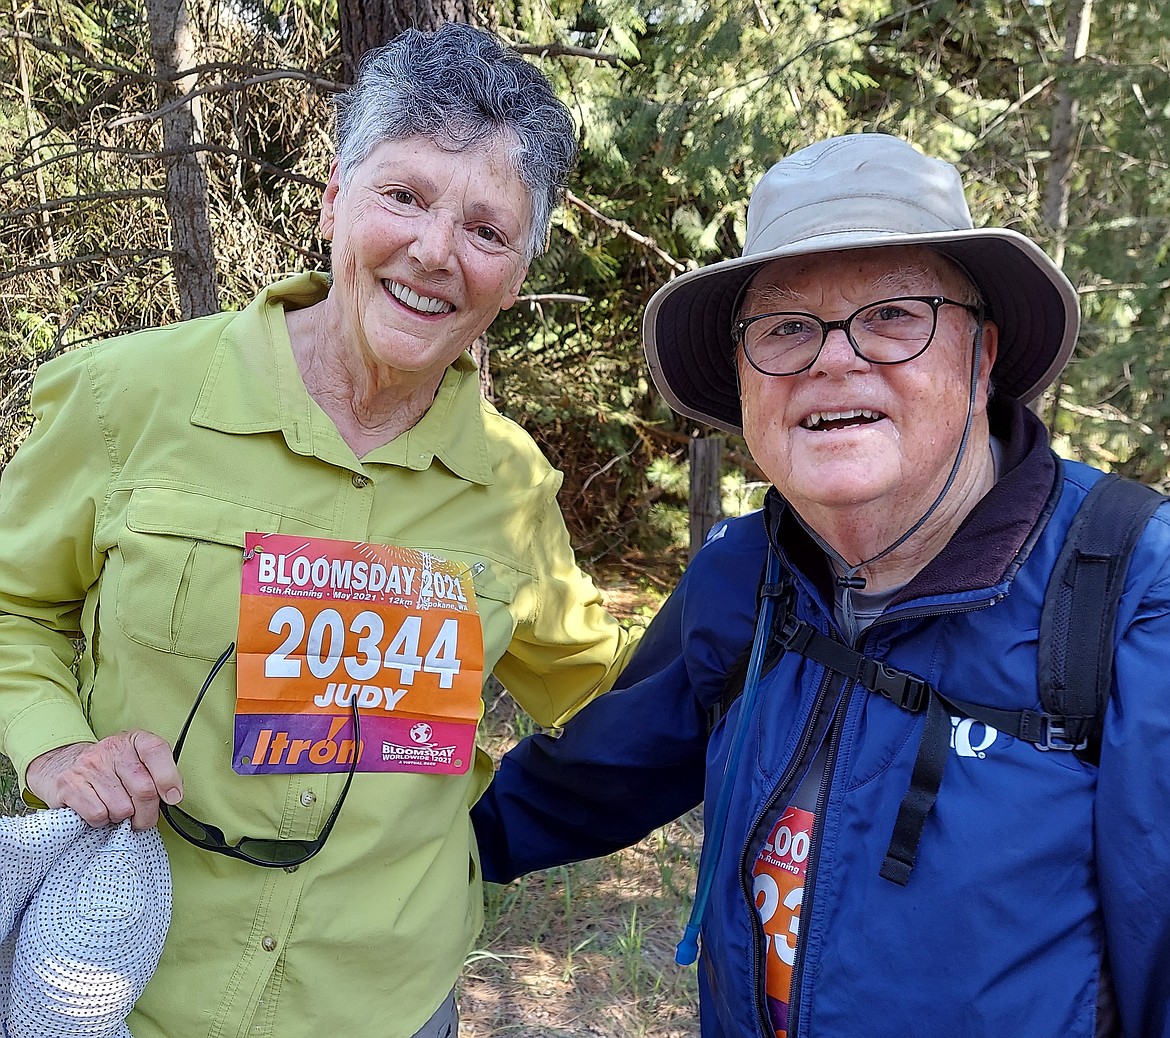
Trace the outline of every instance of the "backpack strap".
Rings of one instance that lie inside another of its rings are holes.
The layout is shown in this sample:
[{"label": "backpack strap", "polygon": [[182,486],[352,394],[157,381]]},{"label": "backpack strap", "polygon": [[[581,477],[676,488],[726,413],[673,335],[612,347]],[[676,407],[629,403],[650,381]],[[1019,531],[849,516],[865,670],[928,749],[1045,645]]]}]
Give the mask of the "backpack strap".
[{"label": "backpack strap", "polygon": [[[820,633],[784,608],[778,612],[774,640],[781,652],[796,652],[884,697],[912,713],[926,712],[926,719],[908,789],[901,803],[880,875],[901,886],[909,882],[925,822],[936,800],[947,758],[950,732],[948,712],[968,716],[1044,750],[1096,751],[1112,678],[1112,647],[1117,609],[1133,549],[1146,523],[1165,498],[1149,487],[1107,473],[1094,485],[1077,512],[1053,570],[1045,596],[1040,623],[1038,674],[1041,709],[1000,710],[945,695],[918,676],[862,654]],[[742,673],[734,666],[723,691],[723,708],[729,707],[743,687]],[[782,596],[783,589],[763,582],[760,594]]]},{"label": "backpack strap", "polygon": [[[727,714],[744,689],[754,645],[750,641],[733,661],[725,675],[718,700],[707,710],[707,730],[709,736],[722,717]],[[776,582],[769,582],[766,577],[767,562],[765,560],[756,593],[756,611],[757,617],[766,598],[776,599],[776,615],[780,623],[784,622],[792,607],[792,594],[791,577],[782,573]],[[785,646],[770,632],[764,648],[761,673],[768,673],[784,654]]]},{"label": "backpack strap", "polygon": [[1132,551],[1149,518],[1166,498],[1144,485],[1108,473],[1095,483],[1077,512],[1053,570],[1045,597],[1039,628],[1038,671],[1041,708],[1048,716],[1048,737],[1040,748],[1084,751],[1085,758],[1096,763],[1104,713],[1111,689],[1116,615]]}]

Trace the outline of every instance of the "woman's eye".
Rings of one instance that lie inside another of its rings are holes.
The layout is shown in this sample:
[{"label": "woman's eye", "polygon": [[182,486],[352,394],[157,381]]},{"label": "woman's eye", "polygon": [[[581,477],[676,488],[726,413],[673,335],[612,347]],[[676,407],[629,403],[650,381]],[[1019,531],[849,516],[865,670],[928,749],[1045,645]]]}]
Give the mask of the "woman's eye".
[{"label": "woman's eye", "polygon": [[390,198],[396,202],[406,205],[414,204],[416,200],[414,194],[407,189],[397,188],[388,192]]},{"label": "woman's eye", "polygon": [[502,237],[494,228],[488,226],[479,226],[475,231],[477,236],[486,241],[496,243],[504,241]]}]

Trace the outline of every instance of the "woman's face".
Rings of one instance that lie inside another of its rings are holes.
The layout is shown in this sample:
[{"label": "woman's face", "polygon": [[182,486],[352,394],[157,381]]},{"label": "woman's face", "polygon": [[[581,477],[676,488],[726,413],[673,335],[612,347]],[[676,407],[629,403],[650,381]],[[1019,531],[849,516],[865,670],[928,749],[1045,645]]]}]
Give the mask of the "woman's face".
[{"label": "woman's face", "polygon": [[435,379],[489,326],[500,310],[512,306],[528,269],[525,254],[533,210],[528,189],[507,161],[502,140],[463,151],[448,151],[428,139],[415,137],[378,144],[344,186],[335,160],[323,198],[320,228],[332,245],[333,299],[339,310],[341,346],[370,369],[391,369],[395,381],[420,384]]}]

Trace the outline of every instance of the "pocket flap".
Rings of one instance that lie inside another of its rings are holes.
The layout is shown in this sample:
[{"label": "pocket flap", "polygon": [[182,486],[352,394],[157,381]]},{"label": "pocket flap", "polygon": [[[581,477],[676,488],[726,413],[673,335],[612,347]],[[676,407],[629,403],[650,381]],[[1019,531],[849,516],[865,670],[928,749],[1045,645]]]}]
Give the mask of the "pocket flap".
[{"label": "pocket flap", "polygon": [[140,533],[176,536],[243,548],[246,532],[278,532],[280,520],[279,513],[250,504],[232,502],[190,490],[165,487],[142,487],[132,491],[125,523],[130,530]]}]

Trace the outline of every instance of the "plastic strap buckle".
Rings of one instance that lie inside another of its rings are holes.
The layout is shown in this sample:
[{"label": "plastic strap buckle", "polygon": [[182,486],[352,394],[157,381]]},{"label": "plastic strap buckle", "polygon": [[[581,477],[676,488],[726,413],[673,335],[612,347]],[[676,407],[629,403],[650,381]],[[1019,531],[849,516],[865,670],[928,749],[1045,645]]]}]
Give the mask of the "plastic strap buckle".
[{"label": "plastic strap buckle", "polygon": [[1035,743],[1038,750],[1045,751],[1075,752],[1085,749],[1088,744],[1088,737],[1082,738],[1079,742],[1075,742],[1070,739],[1065,719],[1046,714],[1041,714],[1041,733],[1040,740]]},{"label": "plastic strap buckle", "polygon": [[816,633],[810,626],[799,620],[789,612],[778,632],[778,638],[786,651],[792,651],[801,654],[811,641]]},{"label": "plastic strap buckle", "polygon": [[920,678],[889,666],[883,662],[863,657],[859,670],[858,679],[865,687],[888,698],[896,705],[913,713],[921,712],[928,701],[930,686]]}]

